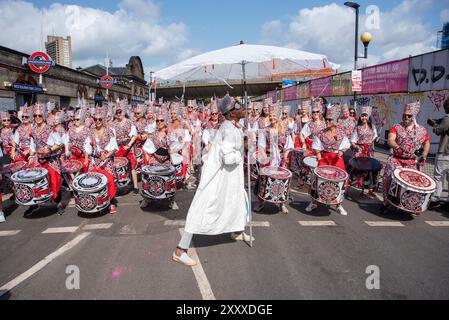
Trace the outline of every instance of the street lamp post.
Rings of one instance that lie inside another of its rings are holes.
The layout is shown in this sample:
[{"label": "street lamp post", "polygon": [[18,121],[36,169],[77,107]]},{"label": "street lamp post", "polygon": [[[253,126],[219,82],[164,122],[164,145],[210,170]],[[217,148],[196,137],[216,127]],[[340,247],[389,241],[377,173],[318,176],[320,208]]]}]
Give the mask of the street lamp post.
[{"label": "street lamp post", "polygon": [[[358,27],[359,13],[359,9],[360,5],[358,3],[354,2],[345,2],[344,5],[351,8],[355,9],[355,40],[354,45],[355,43],[354,50],[354,66],[353,70],[357,70],[357,62],[358,58],[362,58],[366,59],[367,57],[367,49],[370,42],[372,38],[371,34],[367,32],[364,32],[361,37],[361,40],[364,46],[364,56],[359,57],[358,54]],[[354,91],[354,107],[355,109],[357,104],[356,99],[357,93],[358,92]]]}]

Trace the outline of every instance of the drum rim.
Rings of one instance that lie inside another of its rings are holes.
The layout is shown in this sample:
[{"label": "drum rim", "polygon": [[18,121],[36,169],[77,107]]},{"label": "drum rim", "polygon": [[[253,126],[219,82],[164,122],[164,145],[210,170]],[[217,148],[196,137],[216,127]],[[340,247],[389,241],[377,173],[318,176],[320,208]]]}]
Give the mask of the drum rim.
[{"label": "drum rim", "polygon": [[[309,167],[315,168],[318,167],[318,161],[316,156],[307,156],[303,158],[303,163]],[[316,167],[310,166],[312,165],[307,164],[305,160],[309,158],[314,158],[316,160],[317,164],[317,166]]]},{"label": "drum rim", "polygon": [[[46,176],[48,176],[48,170],[45,168],[39,167],[35,167],[37,168],[29,168],[21,170],[18,171],[13,174],[12,175],[10,179],[14,182],[20,183],[33,182],[37,180],[35,179],[40,179]],[[20,173],[28,170],[39,170],[45,173],[38,177],[31,178],[18,180],[17,177]]]},{"label": "drum rim", "polygon": [[291,179],[292,177],[292,172],[288,169],[283,167],[277,166],[279,167],[273,166],[268,166],[260,168],[259,173],[259,175],[263,175],[268,176],[268,175],[263,173],[262,171],[266,171],[271,169],[269,168],[281,169],[281,171],[286,171],[286,173],[289,173],[289,176],[281,179]]},{"label": "drum rim", "polygon": [[[382,166],[382,163],[378,160],[376,158],[368,157],[355,157],[349,160],[348,164],[351,165],[351,162],[356,160],[357,159],[369,159],[373,160],[379,164],[379,168],[378,170],[380,170]],[[373,170],[376,171],[377,171],[377,170]]]},{"label": "drum rim", "polygon": [[[82,162],[78,160],[74,159],[75,160],[65,160],[61,161],[61,173],[73,173],[78,171],[81,170],[82,170],[83,166]],[[78,170],[74,171],[65,171],[63,172],[62,167],[63,166],[62,163],[64,162],[75,162],[79,163],[79,167],[80,167]]]},{"label": "drum rim", "polygon": [[[436,189],[436,183],[434,179],[428,175],[422,172],[415,169],[401,167],[394,169],[392,176],[393,180],[401,186],[404,187],[410,188],[411,190],[426,193],[433,193]],[[424,188],[416,186],[410,185],[399,176],[399,172],[404,170],[413,171],[413,172],[418,173],[424,176],[430,180],[431,182],[431,187],[427,188]]]},{"label": "drum rim", "polygon": [[324,168],[330,168],[337,169],[337,170],[342,172],[345,174],[345,178],[332,180],[333,181],[337,181],[341,182],[342,181],[346,181],[349,177],[348,173],[344,170],[338,167],[329,165],[322,165],[324,166],[319,166],[317,167],[313,170],[314,174],[315,175],[320,178],[326,180],[330,180],[325,177],[322,176],[315,171]]},{"label": "drum rim", "polygon": [[2,169],[1,174],[5,174],[12,173],[12,171],[8,172],[4,172],[5,166],[10,166],[15,165],[22,164],[22,168],[21,170],[25,170],[23,168],[26,167],[27,163],[26,161],[16,161],[18,162],[13,162],[6,165],[3,165]]},{"label": "drum rim", "polygon": [[[156,174],[161,172],[149,172],[144,170],[147,168],[156,167],[153,165],[154,166],[148,165],[144,165],[142,166],[141,167],[141,171],[143,174],[152,175],[158,175]],[[176,168],[172,165],[168,166],[164,166],[171,171],[164,173],[162,173],[163,176],[167,175],[175,174],[176,172]],[[160,166],[159,164],[158,166]]]},{"label": "drum rim", "polygon": [[[107,178],[104,174],[97,172],[87,172],[89,173],[84,173],[79,175],[73,179],[72,186],[73,189],[78,192],[85,192],[89,191],[90,192],[94,192],[102,190],[106,185],[107,188]],[[103,181],[104,179],[105,185],[99,186],[95,188],[86,190],[82,190],[78,188],[77,189],[76,182],[79,180],[84,176],[88,175],[100,175]]]},{"label": "drum rim", "polygon": [[114,165],[115,167],[116,165],[115,160],[124,159],[125,159],[126,164],[124,165],[117,166],[117,167],[123,167],[127,165],[128,165],[129,161],[130,160],[126,157],[119,156],[115,156],[114,159]]}]

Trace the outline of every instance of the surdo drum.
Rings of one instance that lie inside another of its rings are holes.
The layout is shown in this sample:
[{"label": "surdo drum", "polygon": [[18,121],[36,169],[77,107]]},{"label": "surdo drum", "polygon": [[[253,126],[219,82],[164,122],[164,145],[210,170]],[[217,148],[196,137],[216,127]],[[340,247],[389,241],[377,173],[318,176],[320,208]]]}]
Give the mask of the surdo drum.
[{"label": "surdo drum", "polygon": [[29,168],[29,169],[18,171],[11,176],[14,186],[15,201],[20,205],[30,206],[46,202],[52,197],[52,193],[50,189],[50,183],[48,175],[48,170],[44,168]]},{"label": "surdo drum", "polygon": [[27,164],[25,161],[20,161],[11,163],[8,164],[3,166],[1,173],[4,178],[3,182],[0,178],[1,185],[0,189],[5,194],[13,192],[13,183],[11,180],[11,175],[16,172],[17,172],[26,168]]},{"label": "surdo drum", "polygon": [[326,204],[339,204],[343,201],[346,184],[346,182],[348,179],[348,174],[343,170],[339,168],[332,166],[321,166],[314,169],[312,184],[312,197],[317,201]]},{"label": "surdo drum", "polygon": [[288,200],[288,194],[292,175],[291,171],[285,168],[281,167],[263,167],[260,171],[258,183],[258,192],[257,197],[261,200],[276,204],[283,203]]},{"label": "surdo drum", "polygon": [[251,157],[252,157],[250,165],[250,175],[253,180],[257,180],[258,179],[261,168],[269,166],[269,161],[270,163],[269,157],[265,154],[259,151],[257,151],[253,153]]},{"label": "surdo drum", "polygon": [[80,212],[89,213],[94,213],[99,212],[109,206],[110,200],[108,195],[107,178],[105,175],[94,172],[89,172],[78,176],[74,179],[72,185],[75,201],[75,206]]},{"label": "surdo drum", "polygon": [[171,166],[161,165],[156,165],[152,166],[142,166],[142,189],[141,194],[146,198],[154,200],[169,199],[175,195],[176,189],[176,176],[175,178],[176,171],[175,167]]},{"label": "surdo drum", "polygon": [[300,148],[295,148],[297,149],[293,149],[290,154],[290,163],[289,167],[293,174],[294,173],[299,174],[302,166],[302,162],[304,157],[304,150]]},{"label": "surdo drum", "polygon": [[382,164],[376,159],[368,157],[357,157],[349,160],[346,166],[348,173],[350,177],[350,183],[352,187],[357,188],[357,184],[359,176],[363,177],[363,183],[362,188],[369,188],[373,189],[377,188],[378,184],[378,176],[382,168]]},{"label": "surdo drum", "polygon": [[117,179],[116,184],[118,188],[122,188],[128,186],[131,182],[129,166],[129,160],[125,157],[114,157],[114,166],[117,177]]},{"label": "surdo drum", "polygon": [[83,168],[83,166],[81,162],[77,160],[62,160],[61,163],[61,175],[63,180],[63,184],[67,189],[68,191],[72,191],[71,185],[75,177],[80,173]]},{"label": "surdo drum", "polygon": [[436,187],[435,181],[429,176],[417,170],[406,168],[396,168],[392,175],[392,180],[387,197],[388,202],[395,207],[401,210],[415,214],[419,214],[427,210],[430,198]]}]

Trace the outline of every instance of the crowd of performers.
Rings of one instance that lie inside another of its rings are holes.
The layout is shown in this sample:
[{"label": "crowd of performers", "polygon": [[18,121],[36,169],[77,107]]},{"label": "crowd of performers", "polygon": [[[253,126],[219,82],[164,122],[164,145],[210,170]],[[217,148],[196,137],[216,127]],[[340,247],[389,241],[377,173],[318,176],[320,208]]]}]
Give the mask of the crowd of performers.
[{"label": "crowd of performers", "polygon": [[[111,215],[117,211],[117,174],[114,164],[114,157],[125,157],[129,160],[130,175],[133,191],[138,194],[138,172],[142,165],[154,166],[163,164],[175,166],[179,169],[176,174],[181,178],[183,187],[193,189],[200,178],[202,158],[207,153],[222,120],[218,110],[217,101],[212,99],[208,105],[197,104],[195,100],[189,100],[186,106],[178,102],[154,102],[130,106],[126,100],[98,107],[80,105],[73,110],[63,112],[50,103],[21,107],[19,112],[20,126],[12,127],[9,114],[2,112],[1,150],[4,157],[9,157],[12,163],[24,164],[19,168],[44,167],[48,172],[52,197],[60,215],[65,210],[61,202],[61,167],[64,160],[77,160],[83,164],[80,173],[99,172],[107,177]],[[372,107],[362,106],[356,110],[340,104],[327,105],[323,98],[303,102],[298,106],[296,115],[290,107],[269,100],[248,103],[248,117],[237,123],[245,140],[245,153],[250,155],[251,164],[256,163],[260,169],[264,167],[278,167],[301,171],[305,168],[292,169],[292,163],[297,153],[301,152],[301,159],[309,156],[316,157],[317,167],[332,166],[348,172],[348,161],[344,160],[350,151],[351,159],[356,157],[373,158],[373,144],[379,136],[371,117]],[[391,126],[388,142],[392,150],[384,171],[383,184],[385,201],[383,211],[387,208],[386,196],[394,169],[398,167],[417,168],[424,163],[429,150],[429,137],[425,128],[416,123],[416,116],[419,111],[419,103],[412,103],[405,106],[402,122]],[[348,183],[363,189],[367,177],[359,171],[357,175],[351,175]],[[310,189],[312,200],[305,210],[310,212],[318,206],[313,193],[318,191]],[[258,212],[264,209],[265,201],[261,197],[254,211]],[[335,206],[340,214],[347,215],[346,211],[340,203]],[[367,188],[369,195],[373,195],[375,186],[372,182]],[[283,201],[278,206],[283,213],[289,213]],[[28,208],[26,215],[32,214],[38,207],[34,205]],[[179,209],[173,197],[170,202],[171,209]],[[299,174],[299,185],[305,184],[305,175]],[[149,205],[148,199],[141,201],[141,208]],[[139,153],[143,153],[143,159],[139,161]]]}]

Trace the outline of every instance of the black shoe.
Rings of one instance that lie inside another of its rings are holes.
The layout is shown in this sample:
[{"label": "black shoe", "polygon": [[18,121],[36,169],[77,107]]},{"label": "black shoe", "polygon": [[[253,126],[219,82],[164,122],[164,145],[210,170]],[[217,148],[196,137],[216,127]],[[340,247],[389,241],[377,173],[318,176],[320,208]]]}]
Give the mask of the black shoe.
[{"label": "black shoe", "polygon": [[8,200],[12,202],[15,202],[15,195],[13,194]]},{"label": "black shoe", "polygon": [[58,215],[63,215],[65,211],[65,209],[61,202],[57,204],[57,211]]},{"label": "black shoe", "polygon": [[134,194],[138,194],[139,193],[139,189],[138,188],[134,188],[133,191]]},{"label": "black shoe", "polygon": [[38,207],[38,205],[34,205],[30,206],[26,211],[25,210],[24,217],[27,217],[31,215]]},{"label": "black shoe", "polygon": [[389,208],[389,205],[388,204],[384,204],[380,209],[381,214],[382,213],[386,213]]}]

